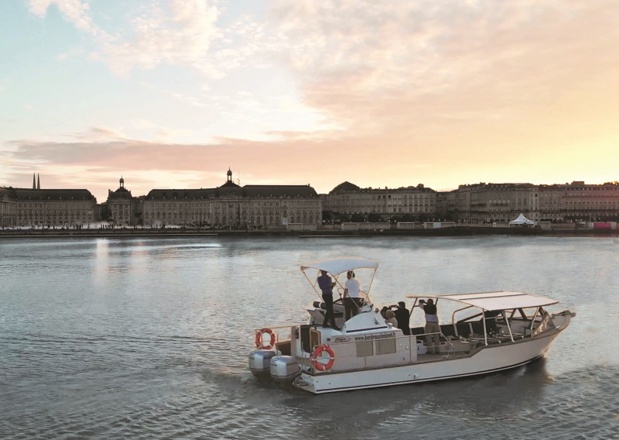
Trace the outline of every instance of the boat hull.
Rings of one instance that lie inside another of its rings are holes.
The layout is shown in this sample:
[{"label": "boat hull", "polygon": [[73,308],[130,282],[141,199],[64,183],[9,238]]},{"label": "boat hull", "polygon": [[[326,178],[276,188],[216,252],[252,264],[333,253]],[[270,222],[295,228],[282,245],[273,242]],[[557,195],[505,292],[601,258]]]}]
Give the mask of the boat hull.
[{"label": "boat hull", "polygon": [[352,371],[315,374],[304,372],[296,379],[293,385],[303,390],[317,394],[392,386],[489,374],[521,366],[541,357],[545,354],[554,339],[560,332],[557,332],[541,337],[508,344],[488,346],[482,348],[471,356],[460,358],[440,358],[434,361],[384,368],[369,369]]}]

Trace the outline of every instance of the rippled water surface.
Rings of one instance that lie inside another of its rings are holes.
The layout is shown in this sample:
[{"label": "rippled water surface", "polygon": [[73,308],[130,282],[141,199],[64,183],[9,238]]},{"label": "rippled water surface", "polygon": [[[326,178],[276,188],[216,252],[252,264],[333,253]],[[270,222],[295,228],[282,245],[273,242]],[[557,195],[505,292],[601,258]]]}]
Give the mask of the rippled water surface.
[{"label": "rippled water surface", "polygon": [[[619,439],[619,243],[617,238],[558,238],[540,237],[295,239],[247,240],[207,237],[192,239],[131,239],[1,240],[0,249],[0,439],[124,438],[287,439],[507,439]],[[316,298],[299,269],[300,264],[314,259],[354,254],[379,260],[380,267],[370,295],[376,305],[392,304],[408,293],[451,293],[461,291],[522,290],[554,297],[578,314],[569,328],[556,339],[545,359],[522,368],[486,377],[317,396],[284,390],[256,380],[247,369],[247,355],[253,348],[253,328],[269,325],[293,323],[306,320],[306,308]]]}]

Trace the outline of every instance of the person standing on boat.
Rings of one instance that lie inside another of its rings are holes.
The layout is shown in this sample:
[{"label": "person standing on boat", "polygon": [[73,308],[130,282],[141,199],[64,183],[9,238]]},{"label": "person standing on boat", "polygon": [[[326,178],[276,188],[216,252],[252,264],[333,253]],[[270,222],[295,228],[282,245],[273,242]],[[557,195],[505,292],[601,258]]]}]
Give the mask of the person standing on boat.
[{"label": "person standing on boat", "polygon": [[347,280],[345,284],[344,294],[345,316],[347,321],[352,317],[358,314],[359,310],[361,306],[361,298],[359,297],[361,289],[361,283],[356,279],[353,271],[347,271]]},{"label": "person standing on boat", "polygon": [[410,326],[410,313],[406,306],[405,301],[400,301],[397,306],[392,304],[391,308],[394,310],[396,321],[397,319],[398,326],[402,331],[404,335],[411,335]]},{"label": "person standing on boat", "polygon": [[386,320],[385,318],[386,323],[391,324],[393,328],[398,328],[398,323],[393,310],[389,309],[385,312],[386,318]]},{"label": "person standing on boat", "polygon": [[437,308],[432,299],[428,299],[427,304],[425,300],[419,301],[425,313],[426,326],[425,324],[426,339],[429,353],[439,353],[440,347],[440,328],[437,313]]},{"label": "person standing on boat", "polygon": [[341,330],[337,326],[335,319],[333,305],[333,288],[336,284],[331,278],[325,270],[321,270],[321,275],[317,279],[318,285],[322,292],[322,297],[326,307],[326,311],[323,323],[323,327],[331,327],[337,330]]}]

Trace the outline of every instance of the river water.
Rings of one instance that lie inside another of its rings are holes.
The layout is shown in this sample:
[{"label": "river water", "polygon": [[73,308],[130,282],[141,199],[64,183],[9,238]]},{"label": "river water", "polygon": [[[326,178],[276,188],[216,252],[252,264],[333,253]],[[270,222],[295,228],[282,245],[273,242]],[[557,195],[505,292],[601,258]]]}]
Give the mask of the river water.
[{"label": "river water", "polygon": [[[454,238],[308,238],[234,239],[211,237],[184,239],[2,239],[0,248],[0,439],[158,438],[221,439],[441,439],[608,439],[619,438],[619,240],[615,237],[488,237]],[[306,309],[316,298],[298,267],[306,261],[352,254],[379,260],[380,267],[370,294],[375,305],[394,304],[407,293],[444,293],[498,290],[521,290],[554,297],[577,314],[570,327],[557,338],[544,359],[513,371],[476,378],[316,396],[298,391],[292,392],[256,380],[247,369],[247,355],[253,348],[253,328],[306,321]]]}]

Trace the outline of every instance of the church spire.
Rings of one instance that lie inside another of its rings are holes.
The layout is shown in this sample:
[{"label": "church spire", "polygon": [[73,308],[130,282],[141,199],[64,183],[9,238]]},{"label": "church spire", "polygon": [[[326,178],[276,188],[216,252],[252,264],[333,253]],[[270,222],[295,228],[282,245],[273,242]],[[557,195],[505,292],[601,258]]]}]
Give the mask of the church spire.
[{"label": "church spire", "polygon": [[40,176],[37,172],[37,188],[35,188],[39,190],[41,189],[40,186]]},{"label": "church spire", "polygon": [[36,173],[33,173],[32,189],[36,189]]}]

